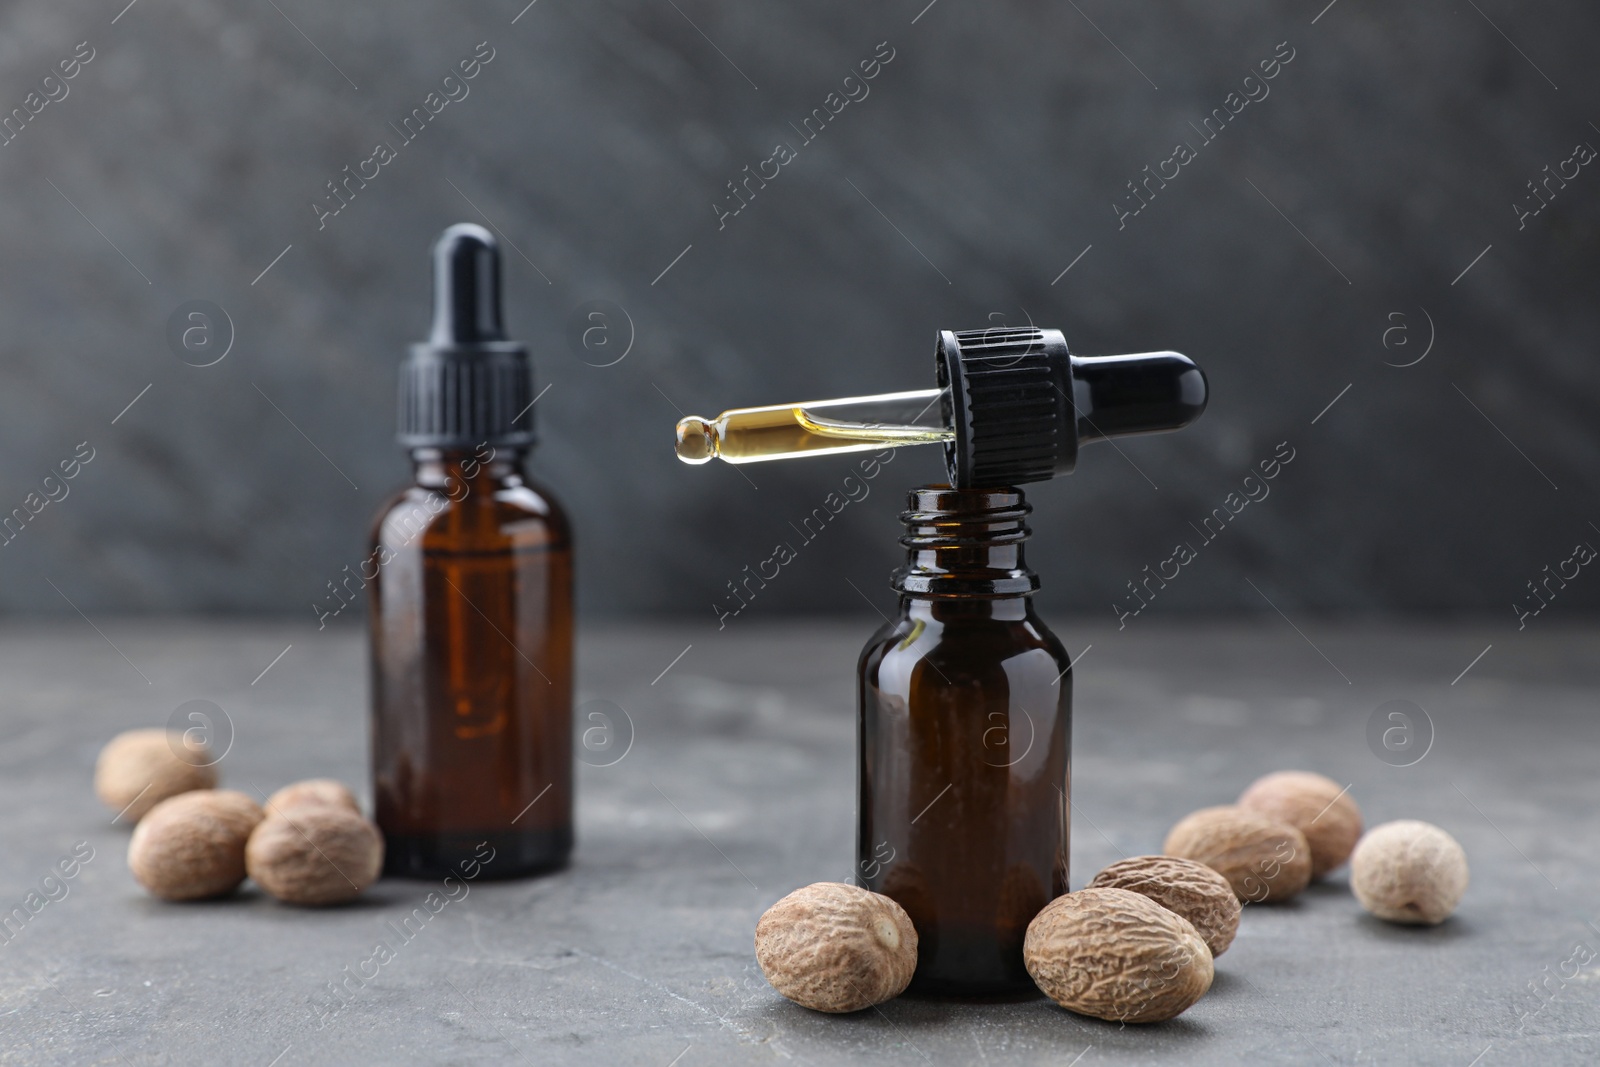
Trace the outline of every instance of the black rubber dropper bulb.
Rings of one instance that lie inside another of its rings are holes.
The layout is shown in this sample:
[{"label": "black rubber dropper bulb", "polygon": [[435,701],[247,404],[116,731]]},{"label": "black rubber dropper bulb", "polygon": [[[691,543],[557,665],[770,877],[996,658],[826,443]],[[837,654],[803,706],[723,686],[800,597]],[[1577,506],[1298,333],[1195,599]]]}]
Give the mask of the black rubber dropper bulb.
[{"label": "black rubber dropper bulb", "polygon": [[434,301],[430,343],[434,346],[452,347],[506,339],[501,313],[500,266],[498,249],[494,238],[484,227],[461,222],[446,229],[433,247]]},{"label": "black rubber dropper bulb", "polygon": [[459,223],[448,227],[437,240],[432,252],[434,303],[429,340],[413,345],[400,373],[399,442],[409,448],[474,449],[482,445],[526,446],[535,442],[532,424],[532,370],[525,345],[508,339],[502,319],[500,256],[495,236],[477,224]]},{"label": "black rubber dropper bulb", "polygon": [[1072,357],[1077,431],[1080,444],[1100,439],[1181,429],[1196,419],[1204,412],[1208,397],[1207,381],[1201,369],[1184,354],[1170,351],[1124,355]]}]

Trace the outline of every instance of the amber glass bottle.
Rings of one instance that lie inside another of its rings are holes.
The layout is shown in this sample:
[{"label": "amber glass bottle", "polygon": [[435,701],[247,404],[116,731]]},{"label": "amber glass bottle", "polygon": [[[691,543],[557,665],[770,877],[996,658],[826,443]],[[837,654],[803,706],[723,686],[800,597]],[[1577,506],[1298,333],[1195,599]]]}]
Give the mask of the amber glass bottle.
[{"label": "amber glass bottle", "polygon": [[527,480],[521,468],[531,443],[531,375],[525,348],[506,340],[500,321],[497,249],[489,232],[466,224],[448,229],[435,248],[436,301],[433,336],[414,349],[402,372],[400,441],[412,451],[415,481],[383,506],[374,523],[370,564],[373,783],[377,821],[386,838],[385,874],[431,878],[475,868],[481,878],[509,877],[560,867],[572,849],[571,713],[573,634],[571,540],[567,520],[553,498]]},{"label": "amber glass bottle", "polygon": [[1069,834],[1071,677],[1067,653],[1035,613],[1031,599],[1039,584],[1022,559],[1029,506],[1016,488],[953,490],[932,486],[913,491],[903,515],[908,563],[894,574],[894,587],[901,593],[899,615],[871,638],[859,659],[858,879],[862,886],[891,896],[907,910],[920,936],[919,960],[911,988],[930,994],[1004,995],[1035,990],[1023,966],[1022,945],[1028,923],[1049,900],[1067,891]]}]

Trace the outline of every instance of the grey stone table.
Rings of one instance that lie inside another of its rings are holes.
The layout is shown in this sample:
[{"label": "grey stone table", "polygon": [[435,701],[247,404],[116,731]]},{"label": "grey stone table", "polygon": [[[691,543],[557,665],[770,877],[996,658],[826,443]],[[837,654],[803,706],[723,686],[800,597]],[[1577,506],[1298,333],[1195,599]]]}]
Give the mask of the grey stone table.
[{"label": "grey stone table", "polygon": [[[239,624],[78,623],[0,632],[0,905],[15,907],[82,841],[94,857],[0,947],[0,1061],[30,1064],[585,1064],[696,1067],[707,1064],[1439,1064],[1591,1064],[1600,1059],[1600,960],[1572,966],[1576,947],[1600,948],[1600,857],[1593,815],[1600,806],[1600,633],[1589,630],[1327,628],[1273,618],[1257,626],[1059,626],[1077,663],[1072,885],[1119,856],[1157,850],[1167,826],[1192,808],[1229,800],[1259,772],[1310,766],[1349,783],[1371,822],[1411,816],[1441,823],[1465,845],[1474,880],[1456,916],[1436,929],[1395,928],[1364,916],[1339,873],[1289,906],[1252,906],[1207,998],[1173,1023],[1128,1029],[1073,1016],[1040,999],[989,1005],[904,998],[853,1017],[811,1015],[772,993],[753,962],[752,927],[767,905],[802,883],[847,877],[853,863],[853,666],[871,621],[782,629],[745,625],[585,631],[579,697],[625,709],[609,750],[586,753],[579,779],[579,846],[571,869],[536,881],[474,884],[401,940],[393,931],[438,886],[383,881],[355,906],[323,911],[290,910],[248,888],[234,899],[180,907],[146,898],[125,870],[126,833],[92,797],[89,772],[98,747],[119,728],[161,724],[185,700],[212,700],[228,714],[235,737],[221,768],[225,784],[257,793],[312,774],[365,783],[365,659],[360,632]],[[1404,768],[1381,759],[1366,737],[1375,708],[1401,700],[1427,753]],[[398,947],[372,979],[352,979],[380,940]]]}]

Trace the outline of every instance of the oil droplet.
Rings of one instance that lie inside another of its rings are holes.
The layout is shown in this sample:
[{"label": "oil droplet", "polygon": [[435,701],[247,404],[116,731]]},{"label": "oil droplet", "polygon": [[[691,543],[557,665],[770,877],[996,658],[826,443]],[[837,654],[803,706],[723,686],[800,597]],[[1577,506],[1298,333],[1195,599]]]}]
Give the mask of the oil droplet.
[{"label": "oil droplet", "polygon": [[676,454],[681,461],[696,465],[706,463],[717,454],[717,438],[714,426],[705,419],[695,416],[688,416],[678,422],[676,428]]}]

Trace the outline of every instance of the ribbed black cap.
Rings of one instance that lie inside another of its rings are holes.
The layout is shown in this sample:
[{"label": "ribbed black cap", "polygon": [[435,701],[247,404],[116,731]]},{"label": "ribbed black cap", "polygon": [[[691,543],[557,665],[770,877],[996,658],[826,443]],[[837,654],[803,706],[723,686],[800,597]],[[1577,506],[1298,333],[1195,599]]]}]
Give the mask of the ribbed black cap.
[{"label": "ribbed black cap", "polygon": [[525,345],[506,338],[501,315],[500,260],[496,238],[481,226],[462,222],[445,229],[433,248],[434,298],[430,340],[413,345],[400,373],[398,443],[408,448],[472,449],[479,445],[526,446],[535,443],[532,418],[533,385],[531,365]]},{"label": "ribbed black cap", "polygon": [[1059,330],[1005,327],[986,330],[940,333],[936,358],[939,386],[947,391],[945,419],[955,436],[945,447],[950,484],[959,489],[1018,485],[1072,472],[1081,442],[1179,429],[1196,419],[1205,409],[1208,387],[1203,373],[1186,355],[1168,351],[1100,357],[1073,357]]},{"label": "ribbed black cap", "polygon": [[937,373],[940,387],[948,389],[950,409],[944,414],[956,437],[944,447],[952,485],[958,487],[1007,486],[1048,479],[1072,470],[1077,454],[1077,434],[1072,431],[1071,364],[1067,345],[1061,331],[1011,327],[962,332],[942,331],[939,336]]}]

